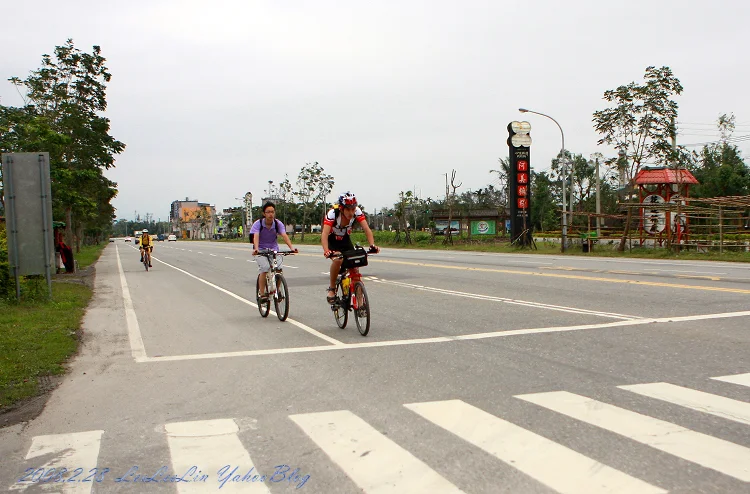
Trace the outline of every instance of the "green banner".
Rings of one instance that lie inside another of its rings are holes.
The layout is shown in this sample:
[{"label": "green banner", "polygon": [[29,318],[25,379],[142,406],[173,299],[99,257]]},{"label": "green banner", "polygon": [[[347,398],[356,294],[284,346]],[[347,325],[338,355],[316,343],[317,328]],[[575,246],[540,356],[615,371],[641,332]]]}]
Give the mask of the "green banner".
[{"label": "green banner", "polygon": [[496,220],[481,220],[479,221],[471,221],[471,235],[496,235]]}]

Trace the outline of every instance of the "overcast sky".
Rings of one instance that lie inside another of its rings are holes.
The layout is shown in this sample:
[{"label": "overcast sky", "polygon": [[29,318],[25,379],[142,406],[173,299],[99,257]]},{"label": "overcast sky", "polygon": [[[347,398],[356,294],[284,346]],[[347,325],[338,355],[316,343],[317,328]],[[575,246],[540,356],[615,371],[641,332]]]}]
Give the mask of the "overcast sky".
[{"label": "overcast sky", "polygon": [[[528,120],[532,127],[531,165],[538,171],[546,170],[561,146],[560,131],[551,119],[517,112],[522,106],[554,117],[564,129],[566,149],[585,155],[612,151],[597,146],[592,124],[592,112],[604,108],[603,91],[642,79],[646,66],[670,66],[685,88],[679,101],[680,145],[716,140],[715,121],[721,113],[735,113],[738,125],[735,136],[750,135],[750,58],[749,51],[750,1],[568,1],[324,0],[228,1],[161,0],[95,1],[84,0],[19,2],[3,1],[3,25],[0,31],[0,104],[18,106],[23,102],[6,78],[23,77],[40,66],[41,56],[72,37],[78,49],[90,52],[92,45],[100,45],[113,78],[108,87],[108,112],[113,136],[128,146],[107,176],[118,183],[119,193],[114,202],[118,217],[132,219],[136,211],[166,220],[172,200],[189,198],[216,205],[218,210],[240,204],[236,199],[250,190],[257,206],[270,181],[295,180],[302,165],[316,161],[335,178],[334,194],[352,189],[369,211],[393,204],[401,190],[414,190],[424,198],[445,196],[445,174],[456,168],[459,193],[493,184],[498,158],[508,156],[506,125],[513,120]],[[750,153],[750,140],[739,144],[745,157]]]}]

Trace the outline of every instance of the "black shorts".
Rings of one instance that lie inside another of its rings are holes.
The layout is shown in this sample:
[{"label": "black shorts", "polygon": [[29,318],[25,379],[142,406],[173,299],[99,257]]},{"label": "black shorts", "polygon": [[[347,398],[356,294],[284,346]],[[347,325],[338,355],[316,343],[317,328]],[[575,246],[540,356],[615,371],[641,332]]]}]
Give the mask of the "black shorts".
[{"label": "black shorts", "polygon": [[334,251],[343,252],[354,249],[353,244],[349,235],[344,235],[343,237],[339,237],[333,233],[328,236],[328,246],[329,250]]}]

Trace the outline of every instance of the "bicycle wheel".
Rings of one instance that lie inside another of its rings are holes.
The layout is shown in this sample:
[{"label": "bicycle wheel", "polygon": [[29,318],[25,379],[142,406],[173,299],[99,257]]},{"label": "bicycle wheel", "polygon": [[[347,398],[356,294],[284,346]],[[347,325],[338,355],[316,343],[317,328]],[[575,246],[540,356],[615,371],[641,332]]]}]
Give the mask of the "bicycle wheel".
[{"label": "bicycle wheel", "polygon": [[[256,278],[256,291],[255,289],[256,296],[256,300],[259,312],[262,317],[267,317],[269,313],[270,309],[270,301],[267,296],[265,302],[262,302],[258,295],[260,287],[259,284],[259,278]],[[267,294],[267,289],[266,292]]]},{"label": "bicycle wheel", "polygon": [[143,260],[144,259],[143,263],[147,272],[149,270],[150,256],[150,252],[149,254],[146,250],[146,252],[144,252]]},{"label": "bicycle wheel", "polygon": [[284,277],[281,273],[276,273],[276,293],[274,297],[274,304],[278,319],[281,321],[285,321],[287,319],[289,311],[289,297],[287,288],[287,284]]},{"label": "bicycle wheel", "polygon": [[348,320],[348,299],[344,296],[343,289],[340,283],[336,287],[336,300],[333,305],[334,317],[339,328],[343,329],[346,327]]},{"label": "bicycle wheel", "polygon": [[353,310],[356,324],[359,331],[362,336],[366,336],[369,332],[370,326],[370,309],[368,297],[363,282],[356,282],[354,286],[354,295],[357,301],[357,308]]}]

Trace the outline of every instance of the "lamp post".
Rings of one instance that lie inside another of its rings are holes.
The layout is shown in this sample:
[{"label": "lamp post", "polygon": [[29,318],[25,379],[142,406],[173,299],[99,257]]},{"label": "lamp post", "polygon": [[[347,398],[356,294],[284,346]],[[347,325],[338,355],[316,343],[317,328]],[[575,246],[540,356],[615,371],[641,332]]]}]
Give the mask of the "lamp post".
[{"label": "lamp post", "polygon": [[[561,158],[563,163],[562,182],[562,204],[563,208],[562,221],[561,250],[564,253],[566,249],[567,235],[567,219],[566,196],[565,192],[566,170],[567,159],[565,154],[564,135],[563,131],[559,123],[555,119],[548,115],[523,108],[519,108],[520,113],[531,113],[546,117],[553,121],[557,125],[561,132],[562,140]],[[571,213],[572,211],[572,200],[573,178],[573,172],[571,167]]]}]

